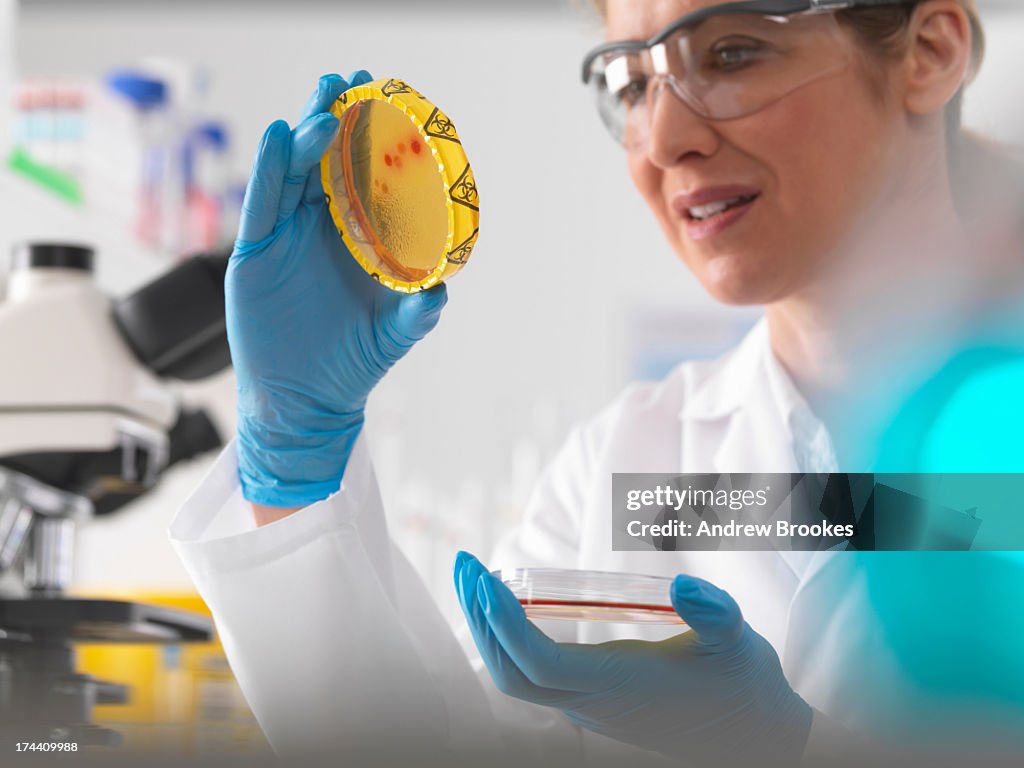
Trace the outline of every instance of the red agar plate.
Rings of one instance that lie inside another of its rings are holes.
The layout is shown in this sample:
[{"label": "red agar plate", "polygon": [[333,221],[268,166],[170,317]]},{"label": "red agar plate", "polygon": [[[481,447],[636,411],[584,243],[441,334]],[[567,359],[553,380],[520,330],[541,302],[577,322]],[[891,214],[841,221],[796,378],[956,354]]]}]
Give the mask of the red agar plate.
[{"label": "red agar plate", "polygon": [[670,600],[671,578],[623,573],[561,569],[530,568],[495,571],[494,575],[505,583],[523,606],[528,617],[538,619],[557,619],[581,621],[603,621],[625,623],[645,623],[685,625],[672,606]]}]

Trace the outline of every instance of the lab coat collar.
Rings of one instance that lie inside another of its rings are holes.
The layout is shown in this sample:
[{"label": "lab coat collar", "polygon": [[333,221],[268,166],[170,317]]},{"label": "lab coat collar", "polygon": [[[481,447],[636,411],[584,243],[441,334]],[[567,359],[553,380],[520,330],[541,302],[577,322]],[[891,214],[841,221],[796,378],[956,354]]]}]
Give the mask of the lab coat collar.
[{"label": "lab coat collar", "polygon": [[[772,350],[766,319],[762,317],[737,348],[706,368],[702,379],[694,383],[679,413],[683,424],[682,471],[773,472],[834,471],[834,452],[824,424],[817,418]],[[780,551],[779,556],[798,578],[809,572],[811,563],[824,562],[824,552]],[[712,434],[716,435],[717,446],[705,444],[704,449],[713,451],[712,466],[703,466],[701,457],[693,464],[692,449]]]},{"label": "lab coat collar", "polygon": [[785,417],[791,406],[778,401],[777,396],[786,389],[772,385],[766,357],[771,354],[767,324],[761,319],[735,349],[715,361],[685,364],[678,369],[682,380],[680,471],[684,473],[751,472],[799,472],[793,456],[792,431]]},{"label": "lab coat collar", "polygon": [[767,320],[763,316],[734,350],[706,367],[692,370],[701,370],[703,374],[692,386],[683,403],[679,416],[684,421],[715,421],[731,416],[743,408],[770,409],[777,415],[788,448],[794,455],[796,466],[790,471],[836,471],[832,466],[835,461],[830,439],[822,422],[814,413],[772,350]]},{"label": "lab coat collar", "polygon": [[752,388],[763,385],[763,360],[765,353],[770,354],[770,344],[766,319],[762,317],[748,333],[738,346],[721,358],[701,369],[705,374],[685,397],[679,416],[685,420],[715,420],[729,416],[749,400]]}]

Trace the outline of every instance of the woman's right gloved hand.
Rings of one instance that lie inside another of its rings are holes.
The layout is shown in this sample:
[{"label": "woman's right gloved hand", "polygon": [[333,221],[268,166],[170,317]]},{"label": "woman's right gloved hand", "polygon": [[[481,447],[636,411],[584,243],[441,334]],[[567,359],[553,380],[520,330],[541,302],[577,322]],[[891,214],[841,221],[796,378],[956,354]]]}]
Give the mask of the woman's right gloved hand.
[{"label": "woman's right gloved hand", "polygon": [[391,366],[434,327],[447,298],[443,283],[423,293],[403,295],[383,287],[364,272],[348,252],[332,221],[321,185],[319,161],[338,131],[339,121],[325,110],[349,87],[371,81],[369,73],[359,70],[347,81],[336,74],[322,77],[297,127],[291,130],[283,120],[272,123],[262,138],[245,195],[238,234],[226,277],[227,332],[238,383],[237,457],[244,498],[258,505],[299,508],[327,497],[338,489],[353,445],[363,423],[364,407],[370,392]]}]

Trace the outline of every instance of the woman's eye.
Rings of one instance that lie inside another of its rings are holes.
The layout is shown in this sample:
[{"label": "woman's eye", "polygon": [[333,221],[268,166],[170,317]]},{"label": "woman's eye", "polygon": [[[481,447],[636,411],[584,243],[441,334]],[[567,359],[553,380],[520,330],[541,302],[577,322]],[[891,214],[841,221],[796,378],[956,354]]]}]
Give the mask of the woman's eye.
[{"label": "woman's eye", "polygon": [[616,93],[618,101],[629,107],[634,106],[645,99],[647,84],[645,79],[634,79],[629,82]]},{"label": "woman's eye", "polygon": [[707,55],[706,65],[711,69],[725,71],[741,69],[764,57],[763,47],[747,43],[739,45],[725,45],[710,50]]}]

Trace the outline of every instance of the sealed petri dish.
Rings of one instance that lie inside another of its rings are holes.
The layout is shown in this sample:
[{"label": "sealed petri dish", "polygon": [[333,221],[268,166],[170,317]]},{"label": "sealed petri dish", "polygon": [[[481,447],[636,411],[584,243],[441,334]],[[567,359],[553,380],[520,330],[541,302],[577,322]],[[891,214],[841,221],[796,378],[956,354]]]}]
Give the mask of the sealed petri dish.
[{"label": "sealed petri dish", "polygon": [[426,98],[403,81],[389,78],[357,86],[343,93],[330,109],[341,123],[340,132],[321,160],[321,176],[328,206],[339,233],[354,258],[375,279],[391,289],[407,293],[424,290],[454,275],[466,264],[479,234],[479,201],[474,177],[453,122]]},{"label": "sealed petri dish", "polygon": [[522,605],[528,617],[538,619],[558,619],[582,621],[604,621],[624,623],[648,623],[686,625],[672,606],[670,600],[671,579],[645,575],[611,572],[559,569],[532,568],[495,571],[494,575],[507,585]]}]

